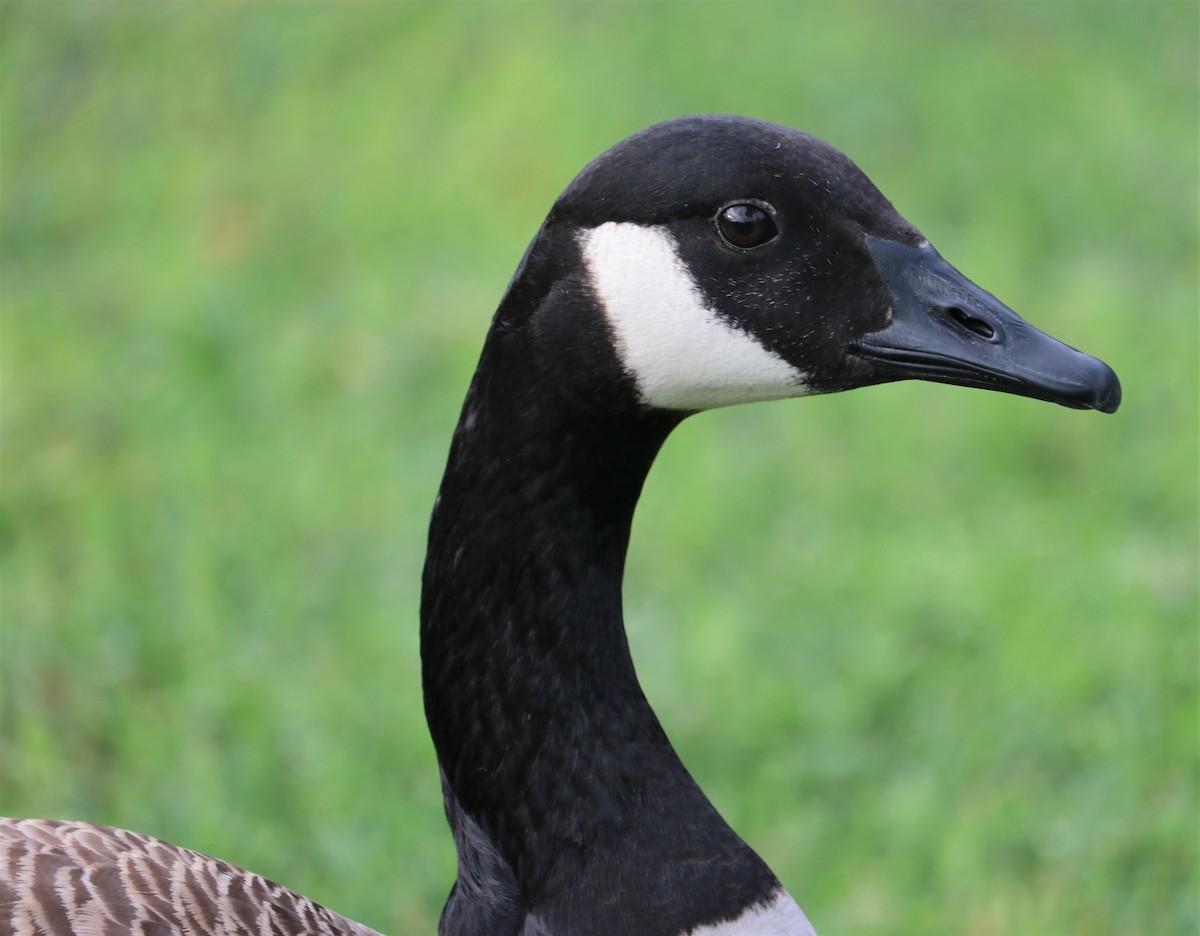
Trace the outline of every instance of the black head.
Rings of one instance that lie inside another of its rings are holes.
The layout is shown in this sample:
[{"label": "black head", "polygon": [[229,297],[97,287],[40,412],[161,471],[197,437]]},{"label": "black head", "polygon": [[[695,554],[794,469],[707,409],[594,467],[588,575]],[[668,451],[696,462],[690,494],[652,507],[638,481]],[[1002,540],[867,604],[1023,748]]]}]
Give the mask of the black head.
[{"label": "black head", "polygon": [[589,164],[560,196],[515,280],[509,298],[536,299],[535,330],[566,363],[564,380],[600,380],[588,364],[602,338],[641,406],[686,412],[753,400],[829,392],[909,377],[999,390],[1111,413],[1120,401],[1120,385],[1108,366],[1038,332],[944,261],[845,154],[810,135],[770,123],[735,117],[697,115],[657,124],[621,142]]}]

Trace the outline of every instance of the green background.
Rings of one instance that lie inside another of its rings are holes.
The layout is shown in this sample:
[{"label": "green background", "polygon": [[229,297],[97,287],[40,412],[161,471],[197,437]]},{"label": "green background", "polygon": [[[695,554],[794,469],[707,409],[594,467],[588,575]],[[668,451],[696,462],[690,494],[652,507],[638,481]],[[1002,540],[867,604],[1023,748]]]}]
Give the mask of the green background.
[{"label": "green background", "polygon": [[490,316],[524,248],[555,196],[587,160],[635,129],[682,112],[736,112],[802,127],[845,149],[954,265],[1048,332],[1107,360],[1123,378],[1126,404],[1111,418],[998,395],[917,383],[706,414],[683,425],[653,471],[634,527],[625,611],[642,682],[684,759],[725,816],[768,860],[823,933],[1197,933],[1197,154],[1199,9],[1195,3],[1014,4],[96,4],[9,2],[0,7],[0,139],[3,336],[3,746],[0,813],[87,819],[141,830],[243,864],[390,934],[431,933],[455,866],[420,706],[416,614],[425,527],[453,425]]}]

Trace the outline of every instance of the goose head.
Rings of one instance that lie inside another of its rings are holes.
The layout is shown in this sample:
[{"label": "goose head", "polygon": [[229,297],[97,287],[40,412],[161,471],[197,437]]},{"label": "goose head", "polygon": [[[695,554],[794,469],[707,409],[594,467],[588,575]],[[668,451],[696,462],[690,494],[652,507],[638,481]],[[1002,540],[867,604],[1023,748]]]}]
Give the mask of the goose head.
[{"label": "goose head", "polygon": [[809,134],[762,121],[726,116],[693,116],[657,124],[621,142],[590,163],[561,195],[529,250],[500,309],[497,323],[511,325],[517,310],[531,310],[528,321],[558,384],[580,401],[613,400],[599,389],[619,385],[627,402],[643,410],[686,413],[745,402],[826,393],[910,378],[1002,391],[1073,407],[1113,412],[1120,402],[1120,383],[1108,365],[1042,333],[950,265],[893,206],[845,154]]}]

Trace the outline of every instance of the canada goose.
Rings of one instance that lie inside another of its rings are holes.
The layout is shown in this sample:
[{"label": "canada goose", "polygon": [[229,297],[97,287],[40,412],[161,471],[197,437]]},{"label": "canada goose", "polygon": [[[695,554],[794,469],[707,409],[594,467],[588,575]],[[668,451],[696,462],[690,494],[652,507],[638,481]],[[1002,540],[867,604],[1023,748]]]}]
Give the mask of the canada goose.
[{"label": "canada goose", "polygon": [[[737,117],[699,116],[660,123],[621,142],[588,165],[557,200],[521,262],[496,314],[458,423],[431,522],[420,609],[424,698],[460,866],[439,926],[445,936],[645,936],[813,933],[809,921],[762,860],[724,822],[682,765],[638,685],[622,623],[621,582],[633,510],[649,467],[670,431],[692,412],[737,403],[831,392],[911,377],[1001,391],[1112,413],[1120,403],[1120,384],[1108,366],[1042,334],[950,266],[842,153],[807,133]],[[372,933],[250,872],[137,834],[79,823],[9,820],[0,825],[0,933]]]}]

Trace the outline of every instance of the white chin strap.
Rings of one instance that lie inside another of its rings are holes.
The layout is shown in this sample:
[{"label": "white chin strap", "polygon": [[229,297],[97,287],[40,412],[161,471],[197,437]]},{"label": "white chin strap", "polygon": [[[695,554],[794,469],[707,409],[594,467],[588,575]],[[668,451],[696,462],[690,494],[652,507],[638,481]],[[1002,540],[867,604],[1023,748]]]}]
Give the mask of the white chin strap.
[{"label": "white chin strap", "polygon": [[701,290],[678,255],[673,237],[663,228],[612,222],[581,231],[579,238],[591,285],[606,317],[622,364],[635,381],[642,402],[658,408],[693,411],[763,400],[793,397],[808,394],[804,374],[762,346],[753,336],[718,316],[705,302]]}]

